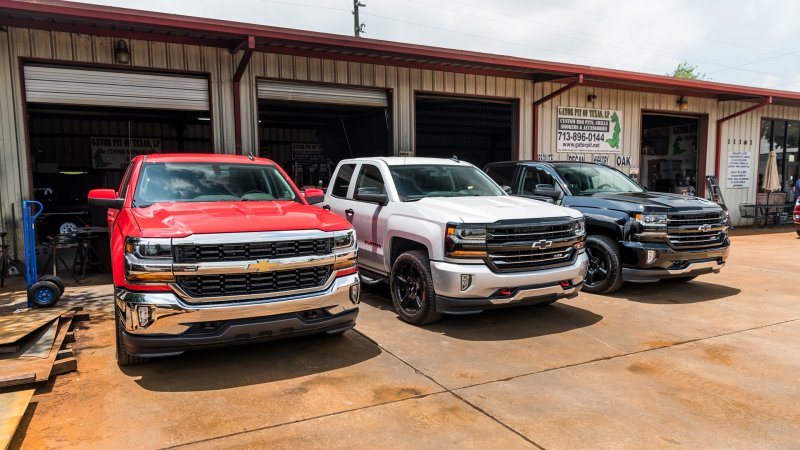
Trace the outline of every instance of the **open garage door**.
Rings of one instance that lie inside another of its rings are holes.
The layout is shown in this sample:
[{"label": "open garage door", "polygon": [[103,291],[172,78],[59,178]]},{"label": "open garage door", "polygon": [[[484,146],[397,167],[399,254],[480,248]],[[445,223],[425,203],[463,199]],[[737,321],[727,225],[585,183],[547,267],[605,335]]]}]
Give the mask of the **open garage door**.
[{"label": "open garage door", "polygon": [[37,224],[37,230],[44,235],[60,234],[84,225],[105,226],[104,211],[94,211],[87,205],[87,192],[94,188],[118,188],[128,162],[136,155],[151,153],[214,152],[209,101],[208,78],[180,74],[154,73],[61,66],[25,65],[24,70],[28,140],[34,197],[43,203],[45,209]]},{"label": "open garage door", "polygon": [[454,154],[460,159],[482,167],[488,162],[512,160],[516,154],[515,129],[515,101],[491,100],[431,95],[416,95],[415,104],[415,130],[416,156],[451,158]]},{"label": "open garage door", "polygon": [[353,157],[384,156],[391,154],[389,104],[386,90],[322,84],[268,80],[260,80],[258,85],[259,107],[260,155],[274,160],[284,166],[299,186],[327,186],[333,169],[340,160]]}]

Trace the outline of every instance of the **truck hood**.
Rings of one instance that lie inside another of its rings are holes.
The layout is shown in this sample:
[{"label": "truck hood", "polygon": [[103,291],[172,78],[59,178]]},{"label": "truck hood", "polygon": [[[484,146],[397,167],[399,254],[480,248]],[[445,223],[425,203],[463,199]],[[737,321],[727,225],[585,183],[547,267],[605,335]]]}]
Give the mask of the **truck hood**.
[{"label": "truck hood", "polygon": [[500,220],[531,219],[562,217],[581,218],[582,214],[575,210],[535,200],[510,196],[482,196],[480,197],[428,197],[413,203],[418,208],[420,213],[440,221],[459,221],[463,223],[493,223]]},{"label": "truck hood", "polygon": [[142,237],[183,237],[194,234],[296,230],[311,229],[325,231],[347,230],[351,226],[345,219],[318,207],[305,205],[292,201],[254,201],[252,202],[209,202],[187,203],[157,203],[144,208],[132,208],[132,214],[141,230]]},{"label": "truck hood", "polygon": [[667,193],[647,192],[639,193],[599,193],[589,196],[569,196],[565,202],[574,207],[590,207],[630,212],[648,210],[665,211],[718,211],[722,209],[715,203],[701,198]]}]

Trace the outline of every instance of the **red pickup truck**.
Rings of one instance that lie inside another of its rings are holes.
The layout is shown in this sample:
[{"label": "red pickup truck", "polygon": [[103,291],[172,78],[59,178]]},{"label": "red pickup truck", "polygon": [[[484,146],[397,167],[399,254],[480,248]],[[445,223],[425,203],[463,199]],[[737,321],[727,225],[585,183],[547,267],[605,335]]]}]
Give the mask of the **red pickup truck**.
[{"label": "red pickup truck", "polygon": [[278,164],[266,159],[232,155],[190,154],[163,154],[134,157],[118,190],[97,188],[89,193],[90,205],[107,208],[115,295],[117,360],[120,365],[136,364],[150,357],[180,354],[185,350],[269,340],[295,335],[319,333],[340,334],[355,326],[361,284],[356,266],[356,241],[353,229],[345,219],[308,203]]}]

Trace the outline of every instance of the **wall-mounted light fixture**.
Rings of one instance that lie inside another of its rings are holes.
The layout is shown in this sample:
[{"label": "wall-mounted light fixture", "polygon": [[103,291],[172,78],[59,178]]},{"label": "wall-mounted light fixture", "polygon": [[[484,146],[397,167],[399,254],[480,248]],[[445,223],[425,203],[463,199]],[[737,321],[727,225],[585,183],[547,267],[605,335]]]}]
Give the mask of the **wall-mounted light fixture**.
[{"label": "wall-mounted light fixture", "polygon": [[593,94],[588,94],[587,97],[587,102],[593,102],[597,99],[597,95]]},{"label": "wall-mounted light fixture", "polygon": [[680,96],[677,101],[678,106],[681,111],[685,111],[688,110],[689,104],[688,100],[684,97]]},{"label": "wall-mounted light fixture", "polygon": [[123,39],[119,39],[115,46],[114,54],[116,62],[120,64],[130,64],[130,53],[128,47],[126,43]]}]

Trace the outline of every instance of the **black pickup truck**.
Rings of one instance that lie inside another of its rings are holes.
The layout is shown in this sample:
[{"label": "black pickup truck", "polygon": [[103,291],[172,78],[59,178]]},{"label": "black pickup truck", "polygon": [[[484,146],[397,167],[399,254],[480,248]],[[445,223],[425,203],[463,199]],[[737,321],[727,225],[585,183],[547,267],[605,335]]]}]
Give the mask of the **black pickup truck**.
[{"label": "black pickup truck", "polygon": [[563,162],[515,161],[488,164],[484,169],[486,173],[511,194],[555,203],[579,210],[586,218],[587,235],[586,250],[589,257],[589,267],[583,290],[593,293],[607,294],[617,290],[624,281],[646,282],[664,279],[681,282],[688,281],[701,274],[718,273],[725,263],[729,250],[727,212],[716,203],[700,198],[667,193],[649,192],[618,170],[597,163]]}]

